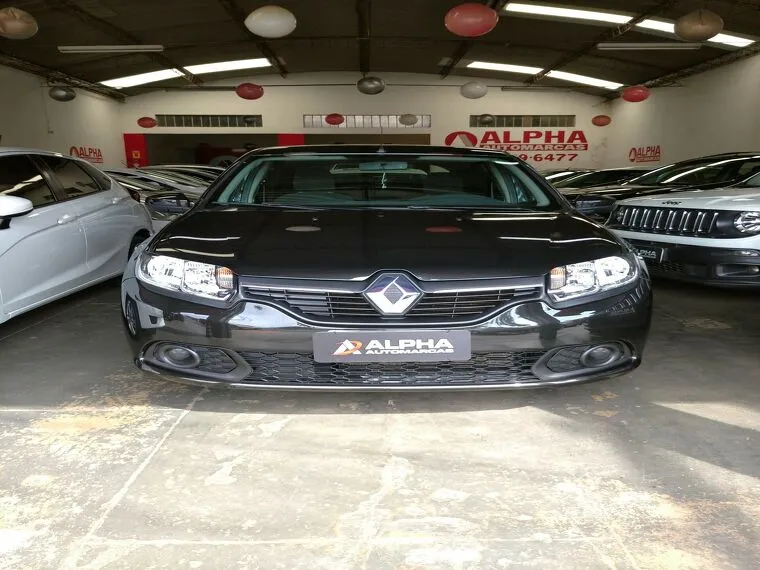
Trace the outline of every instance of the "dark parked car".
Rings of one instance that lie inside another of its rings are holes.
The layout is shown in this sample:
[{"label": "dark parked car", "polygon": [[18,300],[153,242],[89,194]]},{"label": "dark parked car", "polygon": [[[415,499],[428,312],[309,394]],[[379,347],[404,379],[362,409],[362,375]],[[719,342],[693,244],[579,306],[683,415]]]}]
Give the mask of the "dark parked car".
[{"label": "dark parked car", "polygon": [[690,190],[719,188],[741,183],[760,171],[760,153],[727,153],[683,161],[659,168],[622,184],[562,192],[572,203],[582,196],[586,199],[594,197],[599,199],[599,205],[594,211],[596,219],[605,219],[609,216],[615,201],[633,197],[653,195]]},{"label": "dark parked car", "polygon": [[250,152],[222,175],[189,212],[166,227],[131,257],[122,284],[123,320],[139,368],[194,384],[241,388],[332,389],[522,388],[587,381],[633,370],[640,364],[650,322],[651,292],[646,266],[624,243],[602,226],[579,215],[542,177],[521,160],[498,151],[424,146],[364,146],[344,145],[264,149]]},{"label": "dark parked car", "polygon": [[567,179],[572,178],[584,173],[593,172],[593,170],[585,169],[552,169],[550,170],[541,171],[541,175],[553,184],[560,182]]},{"label": "dark parked car", "polygon": [[610,169],[604,169],[580,174],[566,178],[556,183],[551,181],[554,187],[560,190],[563,194],[570,191],[613,184],[618,184],[626,182],[649,172],[652,169],[640,168],[614,168]]}]

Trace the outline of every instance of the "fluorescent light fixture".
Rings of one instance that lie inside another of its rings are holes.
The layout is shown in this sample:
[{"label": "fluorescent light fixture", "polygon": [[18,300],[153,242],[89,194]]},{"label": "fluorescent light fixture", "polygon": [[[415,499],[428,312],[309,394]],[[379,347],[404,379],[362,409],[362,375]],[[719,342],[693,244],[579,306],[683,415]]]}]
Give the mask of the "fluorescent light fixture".
[{"label": "fluorescent light fixture", "polygon": [[164,45],[106,45],[76,46],[72,45],[60,46],[56,49],[61,53],[86,54],[109,53],[136,53],[159,52],[164,51]]},{"label": "fluorescent light fixture", "polygon": [[640,28],[653,30],[670,34],[674,34],[675,23],[671,22],[651,19],[647,19],[635,25],[635,27]]},{"label": "fluorescent light fixture", "polygon": [[257,58],[255,59],[249,59],[229,61],[213,63],[185,66],[184,69],[193,74],[201,74],[221,72],[248,69],[267,67],[272,66],[267,58]]},{"label": "fluorescent light fixture", "polygon": [[117,89],[136,86],[183,76],[179,69],[165,69],[157,71],[114,79],[100,82],[103,85]]},{"label": "fluorescent light fixture", "polygon": [[714,43],[726,45],[734,47],[746,47],[755,43],[755,40],[728,34],[720,33],[706,41],[709,43]]},{"label": "fluorescent light fixture", "polygon": [[[541,4],[509,2],[503,12],[520,15],[553,18],[571,20],[581,20],[609,25],[621,25],[629,22],[634,18],[632,14],[596,11],[579,8],[561,7]],[[721,33],[708,40],[708,43],[737,48],[746,47],[755,43],[756,39],[725,33]],[[634,26],[640,31],[647,30],[663,34],[675,35],[674,29],[675,25],[673,21],[661,19],[647,19]]]},{"label": "fluorescent light fixture", "polygon": [[477,61],[473,61],[467,65],[468,68],[488,70],[505,72],[509,73],[526,74],[534,75],[542,71],[542,68],[538,67],[525,66],[487,62]]},{"label": "fluorescent light fixture", "polygon": [[597,44],[596,49],[603,51],[637,51],[660,50],[697,50],[702,48],[703,44],[699,43],[681,42],[604,42]]},{"label": "fluorescent light fixture", "polygon": [[[623,84],[613,82],[581,75],[559,71],[548,71],[547,76],[553,78],[581,84],[594,86],[614,90],[619,89]],[[469,62],[466,67],[474,69],[478,69],[524,74],[534,75],[543,71],[543,68],[537,67],[506,64],[477,61]]]},{"label": "fluorescent light fixture", "polygon": [[552,70],[547,73],[547,77],[591,86],[603,88],[611,90],[616,90],[624,86],[623,84],[600,79],[561,71]]},{"label": "fluorescent light fixture", "polygon": [[632,17],[623,15],[589,10],[569,8],[564,8],[542,5],[511,2],[505,8],[505,12],[510,12],[540,16],[545,16],[568,19],[573,19],[602,22],[616,24],[624,24],[630,21]]}]

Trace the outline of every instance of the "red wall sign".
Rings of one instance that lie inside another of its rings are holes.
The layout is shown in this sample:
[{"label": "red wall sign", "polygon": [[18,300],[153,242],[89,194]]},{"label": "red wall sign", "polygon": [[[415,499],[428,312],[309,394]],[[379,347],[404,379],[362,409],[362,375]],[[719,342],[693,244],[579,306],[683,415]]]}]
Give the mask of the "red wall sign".
[{"label": "red wall sign", "polygon": [[516,154],[522,159],[536,162],[549,161],[572,161],[578,157],[578,153],[588,151],[589,147],[588,140],[583,130],[508,130],[502,131],[488,130],[480,134],[476,134],[468,131],[457,131],[450,133],[445,137],[444,142],[446,146],[476,147],[506,151]]},{"label": "red wall sign", "polygon": [[660,144],[655,146],[632,147],[629,153],[629,161],[633,163],[639,163],[658,162],[662,160],[662,153]]},{"label": "red wall sign", "polygon": [[71,146],[69,152],[70,156],[77,157],[88,161],[92,163],[99,164],[103,164],[103,157],[101,149],[96,147],[82,146]]},{"label": "red wall sign", "polygon": [[148,159],[147,144],[145,135],[140,133],[134,134],[126,133],[123,135],[125,150],[126,167],[141,167],[149,165]]}]

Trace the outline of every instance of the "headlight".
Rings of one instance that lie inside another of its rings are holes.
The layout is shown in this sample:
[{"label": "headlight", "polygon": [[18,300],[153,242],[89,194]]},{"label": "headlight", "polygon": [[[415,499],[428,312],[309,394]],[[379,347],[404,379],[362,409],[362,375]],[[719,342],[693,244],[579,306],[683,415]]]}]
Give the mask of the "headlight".
[{"label": "headlight", "polygon": [[735,217],[734,222],[734,227],[740,232],[750,234],[760,233],[760,212],[756,211],[752,211],[748,212],[742,212]]},{"label": "headlight", "polygon": [[554,301],[562,301],[589,295],[617,288],[633,282],[638,276],[638,265],[633,258],[614,256],[586,262],[568,265],[555,268],[550,272],[549,295]]},{"label": "headlight", "polygon": [[167,256],[156,256],[143,254],[139,260],[136,270],[136,275],[138,279],[146,283],[165,289],[177,291],[212,299],[225,300],[230,298],[235,292],[235,280],[233,272],[228,268],[203,263],[187,261]]}]

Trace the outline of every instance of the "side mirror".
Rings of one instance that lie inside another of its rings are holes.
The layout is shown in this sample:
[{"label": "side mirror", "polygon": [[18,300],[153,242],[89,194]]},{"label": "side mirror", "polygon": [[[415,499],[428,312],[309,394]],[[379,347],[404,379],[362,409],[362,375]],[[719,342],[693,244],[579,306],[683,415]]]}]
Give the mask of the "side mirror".
[{"label": "side mirror", "polygon": [[587,196],[580,195],[574,202],[574,206],[578,212],[594,219],[605,221],[609,216],[617,200],[605,196],[585,195]]},{"label": "side mirror", "polygon": [[0,195],[0,230],[8,229],[12,218],[23,216],[31,212],[34,208],[33,203],[29,200],[24,198],[13,196],[6,196]]}]

